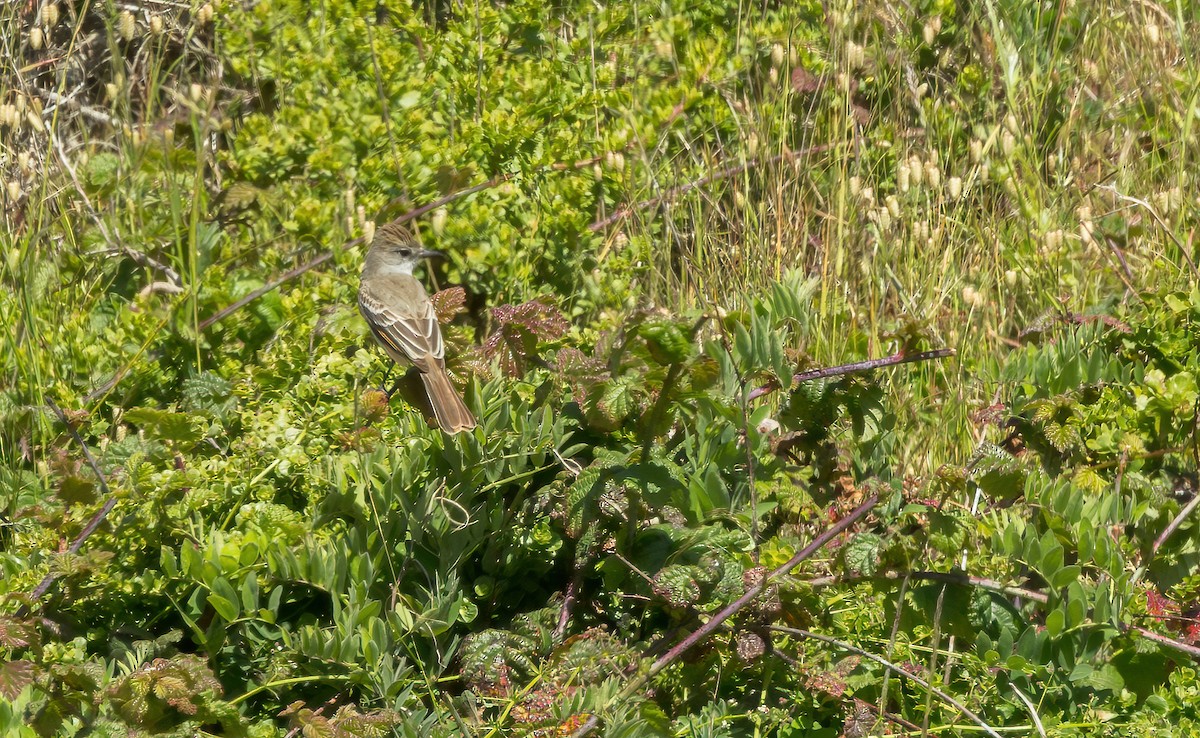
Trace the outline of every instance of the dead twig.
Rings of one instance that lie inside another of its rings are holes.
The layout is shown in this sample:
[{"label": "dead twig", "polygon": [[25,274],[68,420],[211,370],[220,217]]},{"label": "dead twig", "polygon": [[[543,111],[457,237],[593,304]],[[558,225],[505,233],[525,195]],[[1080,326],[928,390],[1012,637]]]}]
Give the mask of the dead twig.
[{"label": "dead twig", "polygon": [[[72,437],[80,447],[86,460],[96,476],[102,492],[106,500],[100,510],[94,515],[68,548],[67,553],[74,554],[78,552],[88,537],[96,530],[116,504],[116,498],[112,494],[107,484],[106,479],[87,445],[60,407],[51,399],[47,397],[46,402],[64,424]],[[31,600],[38,600],[45,594],[56,579],[58,575],[52,572],[47,574],[31,593]],[[23,606],[22,611],[27,610]]]},{"label": "dead twig", "polygon": [[[770,583],[784,576],[866,515],[879,501],[878,495],[873,495],[834,525],[826,530],[789,560],[763,577],[761,581],[751,587],[738,599],[714,615],[705,623],[653,662],[650,667],[629,684],[614,698],[614,703],[628,698],[639,690],[652,678],[694,646],[716,631],[726,621],[755,599]],[[599,714],[592,716],[575,731],[572,738],[581,738],[592,732],[600,724]]]},{"label": "dead twig", "polygon": [[979,716],[953,697],[922,678],[881,657],[866,651],[844,641],[802,629],[771,625],[770,630],[822,642],[852,653],[875,662],[891,670],[901,673],[953,707],[981,728],[985,733],[993,738],[1001,738],[1000,734]]},{"label": "dead twig", "polygon": [[[253,301],[274,290],[283,284],[315,268],[332,258],[333,252],[329,251],[323,253],[306,263],[286,272],[231,304],[211,315],[199,323],[198,330],[202,331]],[[352,245],[362,240],[356,239],[346,245]]]},{"label": "dead twig", "polygon": [[77,192],[105,241],[112,252],[123,253],[140,265],[151,267],[163,273],[173,284],[182,285],[182,280],[178,272],[148,255],[124,245],[109,229],[89,198],[79,179],[76,171],[66,154],[59,139],[54,133],[50,131],[49,136],[51,145],[65,169],[68,173]]},{"label": "dead twig", "polygon": [[611,215],[589,224],[588,229],[593,232],[602,230],[640,211],[653,207],[666,201],[670,201],[690,191],[715,181],[727,178],[756,166],[774,163],[784,160],[793,161],[800,157],[833,149],[843,144],[837,142],[813,146],[799,151],[789,151],[760,160],[753,159],[712,172],[692,181],[670,189],[662,194],[619,209]]},{"label": "dead twig", "polygon": [[[945,348],[910,354],[900,351],[888,357],[857,362],[831,367],[808,370],[793,375],[792,384],[825,378],[865,372],[888,366],[938,359],[956,355],[955,349]],[[747,398],[748,402],[780,389],[778,384],[772,383],[753,390]]]}]

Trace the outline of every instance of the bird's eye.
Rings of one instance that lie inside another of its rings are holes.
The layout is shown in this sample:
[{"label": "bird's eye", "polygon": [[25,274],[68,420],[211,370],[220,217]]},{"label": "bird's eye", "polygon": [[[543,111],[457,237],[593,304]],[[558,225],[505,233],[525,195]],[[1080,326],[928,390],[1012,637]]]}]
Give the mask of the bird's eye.
[{"label": "bird's eye", "polygon": [[399,250],[399,254],[404,257],[411,256],[412,252],[410,248],[403,248]]}]

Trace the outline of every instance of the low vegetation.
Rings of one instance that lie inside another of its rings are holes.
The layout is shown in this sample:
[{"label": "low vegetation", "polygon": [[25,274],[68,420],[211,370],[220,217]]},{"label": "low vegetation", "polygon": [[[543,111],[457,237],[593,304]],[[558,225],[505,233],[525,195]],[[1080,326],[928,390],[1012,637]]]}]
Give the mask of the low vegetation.
[{"label": "low vegetation", "polygon": [[[0,731],[6,735],[489,736],[1194,735],[1200,722],[1196,661],[1200,654],[1200,538],[1194,510],[1200,464],[1200,276],[1196,264],[1200,9],[1192,3],[735,3],[512,3],[89,2],[43,0],[0,6],[0,174],[5,223],[0,238]],[[361,257],[376,227],[396,219],[450,257],[424,269],[446,333],[450,370],[481,426],[453,437],[434,429],[399,392],[354,305]]]}]

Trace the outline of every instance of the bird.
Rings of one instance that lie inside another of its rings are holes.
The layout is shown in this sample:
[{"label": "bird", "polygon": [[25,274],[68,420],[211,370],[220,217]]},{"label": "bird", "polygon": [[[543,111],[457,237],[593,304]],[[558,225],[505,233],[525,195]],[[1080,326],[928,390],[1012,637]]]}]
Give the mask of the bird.
[{"label": "bird", "polygon": [[390,223],[377,230],[364,262],[358,294],[358,306],[374,337],[392,360],[402,367],[410,365],[416,368],[424,386],[438,427],[451,434],[472,430],[476,425],[476,420],[451,383],[445,368],[444,343],[434,306],[421,282],[413,276],[413,270],[423,259],[444,256],[442,252],[422,248],[411,233],[400,224]]}]

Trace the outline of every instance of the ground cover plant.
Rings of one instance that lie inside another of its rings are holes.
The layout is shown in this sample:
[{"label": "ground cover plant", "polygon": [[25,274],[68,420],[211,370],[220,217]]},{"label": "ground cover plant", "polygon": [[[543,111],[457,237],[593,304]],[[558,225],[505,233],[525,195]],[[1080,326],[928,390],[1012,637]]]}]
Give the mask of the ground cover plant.
[{"label": "ground cover plant", "polygon": [[[4,212],[0,274],[0,727],[5,735],[671,735],[1191,735],[1197,730],[1198,552],[1200,281],[1196,263],[1197,7],[1192,3],[561,3],[41,2],[0,6],[0,174]],[[398,392],[354,305],[359,267],[375,228],[396,219],[450,257],[424,269],[447,339],[451,371],[481,426],[469,434],[441,434]]]}]

